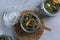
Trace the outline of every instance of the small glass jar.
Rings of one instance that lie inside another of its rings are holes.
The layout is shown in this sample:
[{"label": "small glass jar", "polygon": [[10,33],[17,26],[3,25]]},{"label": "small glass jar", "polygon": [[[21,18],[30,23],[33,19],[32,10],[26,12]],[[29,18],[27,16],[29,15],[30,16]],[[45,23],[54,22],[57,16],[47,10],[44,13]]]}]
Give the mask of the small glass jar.
[{"label": "small glass jar", "polygon": [[10,36],[6,35],[0,35],[0,40],[12,40],[12,38]]},{"label": "small glass jar", "polygon": [[[27,18],[25,19],[28,21],[27,19],[29,19],[29,16],[27,15],[31,15],[35,17],[36,17],[37,22],[40,23],[41,23],[41,21],[38,16],[37,16],[35,11],[33,10],[23,10],[21,13],[21,18],[20,23],[21,27],[23,30],[24,31],[27,33],[33,33],[39,30],[43,30],[38,26],[34,29],[31,31],[32,30],[27,30],[24,26],[23,21],[25,17],[26,14]],[[36,25],[32,26],[33,27]]]},{"label": "small glass jar", "polygon": [[[57,14],[60,10],[60,6],[57,12],[53,13],[48,12],[46,9],[44,4],[46,0],[42,0],[37,9],[38,13],[39,12],[44,16],[53,16]],[[48,0],[48,1],[49,1],[50,0]]]}]

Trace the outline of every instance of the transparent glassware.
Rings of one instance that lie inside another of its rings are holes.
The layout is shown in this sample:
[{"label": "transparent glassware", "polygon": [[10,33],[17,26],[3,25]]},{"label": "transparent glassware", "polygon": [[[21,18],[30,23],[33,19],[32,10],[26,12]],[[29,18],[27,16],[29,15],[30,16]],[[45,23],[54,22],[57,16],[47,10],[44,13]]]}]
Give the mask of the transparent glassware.
[{"label": "transparent glassware", "polygon": [[57,12],[53,13],[48,12],[45,8],[44,5],[45,0],[42,0],[37,9],[38,13],[39,12],[44,16],[55,16],[60,10],[60,6]]},{"label": "transparent glassware", "polygon": [[4,10],[3,19],[5,25],[10,26],[8,25],[13,25],[18,22],[18,17],[20,16],[19,11],[19,10],[13,7],[9,7],[11,8],[8,8]]},{"label": "transparent glassware", "polygon": [[12,40],[12,38],[8,35],[0,35],[0,40]]}]

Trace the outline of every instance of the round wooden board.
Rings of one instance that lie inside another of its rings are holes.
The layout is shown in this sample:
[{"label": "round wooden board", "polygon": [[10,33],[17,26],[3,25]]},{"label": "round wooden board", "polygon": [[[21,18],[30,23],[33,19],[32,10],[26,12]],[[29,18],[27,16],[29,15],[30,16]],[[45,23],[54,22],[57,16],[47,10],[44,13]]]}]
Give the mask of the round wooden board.
[{"label": "round wooden board", "polygon": [[[15,27],[13,27],[16,35],[19,40],[36,40],[40,39],[40,38],[43,34],[43,30],[38,30],[37,32],[33,33],[27,33],[22,30],[20,26],[20,22],[17,23],[13,26]],[[41,22],[41,23],[45,24],[43,22],[43,18],[41,17],[40,16]]]}]

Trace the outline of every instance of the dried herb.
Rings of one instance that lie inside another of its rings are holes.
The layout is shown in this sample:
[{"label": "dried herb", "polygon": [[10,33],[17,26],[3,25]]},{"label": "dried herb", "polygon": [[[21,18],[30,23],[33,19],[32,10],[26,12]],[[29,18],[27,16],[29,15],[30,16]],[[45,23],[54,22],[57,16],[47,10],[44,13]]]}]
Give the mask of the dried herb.
[{"label": "dried herb", "polygon": [[60,5],[58,1],[52,0],[45,0],[44,2],[44,6],[47,11],[51,13],[54,13],[58,11],[60,7]]}]

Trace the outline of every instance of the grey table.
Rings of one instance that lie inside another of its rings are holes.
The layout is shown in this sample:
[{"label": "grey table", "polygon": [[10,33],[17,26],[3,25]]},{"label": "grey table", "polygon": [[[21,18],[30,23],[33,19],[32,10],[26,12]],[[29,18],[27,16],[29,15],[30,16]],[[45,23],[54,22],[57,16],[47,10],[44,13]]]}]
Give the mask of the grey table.
[{"label": "grey table", "polygon": [[[12,28],[13,27],[6,27],[3,23],[3,22],[2,18],[4,9],[11,7],[14,7],[21,11],[27,9],[35,9],[36,8],[39,3],[40,5],[41,0],[0,0],[0,35],[4,34],[9,35],[14,39],[12,40],[16,40],[16,37]],[[51,32],[45,31],[44,32],[44,33],[41,38],[41,39],[38,40],[60,40],[60,12],[56,14],[57,15],[53,17],[49,17],[45,18],[46,27],[47,26],[49,27],[53,30]]]}]

